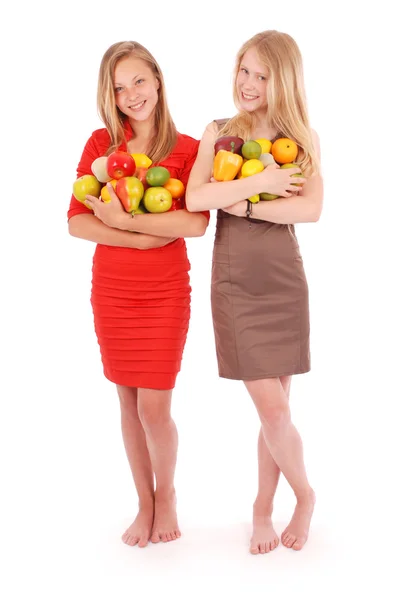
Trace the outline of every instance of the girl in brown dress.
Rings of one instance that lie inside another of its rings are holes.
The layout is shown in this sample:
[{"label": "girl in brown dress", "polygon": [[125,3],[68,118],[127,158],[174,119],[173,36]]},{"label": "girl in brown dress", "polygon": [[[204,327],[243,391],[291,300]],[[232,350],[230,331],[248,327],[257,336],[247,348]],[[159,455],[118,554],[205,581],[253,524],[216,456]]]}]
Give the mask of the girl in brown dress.
[{"label": "girl in brown dress", "polygon": [[[187,206],[189,210],[218,209],[212,273],[212,311],[220,377],[244,381],[262,422],[258,443],[259,487],[253,510],[253,533],[249,550],[254,554],[265,553],[277,547],[279,540],[272,524],[273,501],[281,471],[293,489],[296,499],[296,508],[291,521],[281,536],[282,544],[299,551],[306,543],[316,496],[308,481],[304,464],[301,438],[291,420],[289,405],[291,375],[308,372],[310,368],[308,289],[301,256],[294,228],[295,223],[318,221],[322,209],[323,184],[319,169],[319,144],[317,134],[310,128],[306,106],[301,56],[297,44],[289,35],[275,31],[266,31],[256,35],[244,44],[237,55],[234,84],[234,100],[239,112],[231,119],[213,121],[205,130],[187,188]],[[297,168],[280,169],[277,164],[270,165],[260,173],[235,181],[215,182],[211,177],[216,139],[226,135],[239,136],[245,140],[265,138],[271,140],[286,136],[298,144]],[[263,192],[278,195],[277,199],[250,204],[246,199]]]}]

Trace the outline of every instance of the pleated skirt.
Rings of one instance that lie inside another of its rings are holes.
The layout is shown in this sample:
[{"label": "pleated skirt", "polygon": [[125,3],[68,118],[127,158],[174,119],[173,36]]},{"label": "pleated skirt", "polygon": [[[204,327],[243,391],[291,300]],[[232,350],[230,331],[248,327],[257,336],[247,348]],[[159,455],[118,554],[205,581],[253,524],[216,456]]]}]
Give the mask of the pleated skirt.
[{"label": "pleated skirt", "polygon": [[99,344],[104,373],[107,379],[116,384],[132,387],[155,389],[173,389],[180,366],[188,330],[190,314],[190,301],[189,264],[184,240],[180,239],[162,248],[142,250],[97,245],[93,261],[91,302],[93,310],[95,330]]}]

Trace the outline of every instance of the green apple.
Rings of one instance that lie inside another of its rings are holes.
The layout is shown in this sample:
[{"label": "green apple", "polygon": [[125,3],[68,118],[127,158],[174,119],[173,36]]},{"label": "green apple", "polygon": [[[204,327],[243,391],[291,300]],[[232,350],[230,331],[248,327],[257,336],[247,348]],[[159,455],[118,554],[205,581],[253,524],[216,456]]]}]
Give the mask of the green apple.
[{"label": "green apple", "polygon": [[[280,166],[281,169],[294,168],[298,168],[299,170],[299,165],[298,165],[294,163],[286,163]],[[302,173],[295,173],[297,174],[293,174],[292,177],[303,177]],[[300,187],[302,187],[303,184],[299,183],[294,183],[293,185]]]},{"label": "green apple", "polygon": [[170,192],[163,187],[157,186],[153,187],[149,187],[145,192],[143,199],[143,203],[145,207],[149,212],[154,213],[161,213],[169,211],[172,205],[172,196]]}]

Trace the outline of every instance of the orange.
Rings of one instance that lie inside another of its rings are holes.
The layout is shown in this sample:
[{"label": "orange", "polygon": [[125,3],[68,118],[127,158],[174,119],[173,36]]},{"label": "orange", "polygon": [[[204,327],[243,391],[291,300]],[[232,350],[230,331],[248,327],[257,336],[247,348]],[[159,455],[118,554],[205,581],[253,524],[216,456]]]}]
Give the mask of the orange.
[{"label": "orange", "polygon": [[185,189],[185,187],[183,183],[179,180],[174,178],[171,178],[162,186],[166,189],[171,193],[173,199],[177,199],[182,197],[184,193]]},{"label": "orange", "polygon": [[276,162],[281,164],[288,163],[292,163],[296,159],[298,152],[298,147],[296,143],[292,140],[288,138],[279,138],[272,144],[271,152]]},{"label": "orange", "polygon": [[[111,198],[108,190],[107,185],[104,185],[101,190],[101,197],[104,203],[109,203],[111,202]],[[115,189],[117,184],[117,180],[116,179],[112,179],[109,183],[111,183],[113,187],[114,191]]]}]

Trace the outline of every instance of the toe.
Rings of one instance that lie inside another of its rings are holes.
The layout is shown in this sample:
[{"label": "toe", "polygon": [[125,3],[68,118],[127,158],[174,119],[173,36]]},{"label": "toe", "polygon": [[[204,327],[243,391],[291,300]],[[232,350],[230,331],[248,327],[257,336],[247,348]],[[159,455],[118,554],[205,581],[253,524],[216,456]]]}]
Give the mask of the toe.
[{"label": "toe", "polygon": [[177,537],[175,531],[171,533],[171,540],[173,541],[177,539]]},{"label": "toe", "polygon": [[159,543],[160,541],[160,537],[158,533],[159,532],[153,532],[151,538],[150,538],[152,543]]},{"label": "toe", "polygon": [[259,548],[257,544],[251,542],[250,549],[250,553],[255,555],[258,554],[259,554]]},{"label": "toe", "polygon": [[161,537],[162,542],[166,542],[168,541],[167,536],[167,534],[166,533],[162,533],[160,537]]},{"label": "toe", "polygon": [[139,540],[138,545],[138,547],[143,548],[147,546],[148,542],[149,541],[145,538],[147,537],[143,537]]},{"label": "toe", "polygon": [[300,539],[296,539],[293,544],[292,547],[294,550],[298,551],[302,549],[304,545],[306,540],[299,538]]},{"label": "toe", "polygon": [[172,534],[170,532],[166,534],[167,540],[169,542],[173,540]]}]

